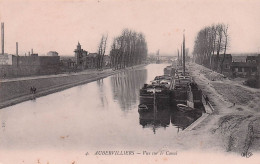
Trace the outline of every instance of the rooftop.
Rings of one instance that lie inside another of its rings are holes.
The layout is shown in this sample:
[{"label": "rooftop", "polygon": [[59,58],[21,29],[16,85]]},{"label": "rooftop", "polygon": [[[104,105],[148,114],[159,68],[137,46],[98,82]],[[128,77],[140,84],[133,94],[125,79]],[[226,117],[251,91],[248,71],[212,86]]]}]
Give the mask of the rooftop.
[{"label": "rooftop", "polygon": [[235,66],[246,67],[254,67],[258,65],[255,63],[239,62],[232,62],[231,67],[237,67]]}]

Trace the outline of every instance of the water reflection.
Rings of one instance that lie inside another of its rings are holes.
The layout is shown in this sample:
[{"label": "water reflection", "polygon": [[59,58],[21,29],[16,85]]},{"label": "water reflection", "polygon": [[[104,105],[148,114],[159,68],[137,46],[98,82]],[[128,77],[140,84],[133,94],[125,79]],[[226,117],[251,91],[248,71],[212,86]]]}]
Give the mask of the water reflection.
[{"label": "water reflection", "polygon": [[139,120],[140,126],[141,124],[143,128],[151,128],[155,134],[156,132],[156,130],[161,127],[165,128],[169,126],[170,124],[171,111],[167,109],[165,110],[152,110],[148,112],[140,112],[139,115]]},{"label": "water reflection", "polygon": [[163,74],[163,69],[166,65],[156,64],[158,65],[149,65],[138,70],[131,70],[96,81],[35,99],[38,101],[29,101],[5,108],[0,110],[0,137],[1,139],[0,150],[11,149],[15,150],[19,149],[24,150],[28,149],[32,150],[39,149],[67,150],[71,151],[78,150],[82,151],[95,150],[109,150],[114,149],[118,150],[133,149],[159,149],[168,144],[177,133],[178,127],[183,128],[187,127],[187,122],[193,120],[187,117],[188,121],[182,122],[186,118],[182,118],[175,113],[175,107],[165,105],[163,101],[158,101],[158,105],[155,114],[153,103],[149,103],[151,111],[146,113],[138,113],[138,104],[140,104],[139,95],[139,89],[146,83],[154,79],[155,76]]},{"label": "water reflection", "polygon": [[119,104],[122,110],[130,110],[132,109],[134,105],[136,105],[138,100],[139,90],[146,81],[147,77],[147,70],[145,69],[139,69],[137,70],[131,70],[127,71],[114,75],[109,78],[111,79],[112,91],[114,100],[118,101]]},{"label": "water reflection", "polygon": [[170,98],[158,97],[156,94],[152,95],[149,94],[145,95],[140,95],[140,103],[138,107],[139,117],[139,121],[140,125],[144,128],[148,127],[152,129],[155,135],[157,129],[161,127],[165,128],[169,126],[170,122],[171,122],[174,127],[177,127],[178,131],[177,130],[178,133],[180,129],[183,130],[193,123],[196,120],[201,116],[204,110],[205,109],[195,109],[191,111],[179,111],[177,107],[174,103],[170,101]]},{"label": "water reflection", "polygon": [[105,90],[104,80],[103,82],[104,79],[103,78],[98,80],[97,79],[98,89],[100,94],[99,95],[100,101],[103,108],[105,108],[107,106],[108,102],[107,97],[107,93],[106,95],[104,90]]},{"label": "water reflection", "polygon": [[157,106],[153,104],[146,104],[148,108],[148,112],[144,112],[140,111],[139,114],[139,120],[140,126],[141,124],[143,128],[148,128],[152,129],[155,134],[158,128],[164,128],[169,127],[171,121],[172,126],[179,128],[178,129],[178,133],[180,129],[183,130],[185,129],[195,121],[202,115],[202,111],[201,110],[197,110],[190,112],[181,112],[176,109],[176,106],[160,106],[162,105]]}]

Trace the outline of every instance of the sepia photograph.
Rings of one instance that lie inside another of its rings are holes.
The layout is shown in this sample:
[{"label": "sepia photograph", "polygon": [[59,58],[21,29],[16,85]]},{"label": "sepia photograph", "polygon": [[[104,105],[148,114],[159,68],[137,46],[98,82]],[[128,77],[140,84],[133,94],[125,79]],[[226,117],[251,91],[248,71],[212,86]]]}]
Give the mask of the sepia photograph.
[{"label": "sepia photograph", "polygon": [[231,164],[260,164],[260,0],[0,0],[1,43],[0,58],[0,164],[101,164],[105,163],[142,164],[162,163],[167,164],[183,163],[188,164]]}]

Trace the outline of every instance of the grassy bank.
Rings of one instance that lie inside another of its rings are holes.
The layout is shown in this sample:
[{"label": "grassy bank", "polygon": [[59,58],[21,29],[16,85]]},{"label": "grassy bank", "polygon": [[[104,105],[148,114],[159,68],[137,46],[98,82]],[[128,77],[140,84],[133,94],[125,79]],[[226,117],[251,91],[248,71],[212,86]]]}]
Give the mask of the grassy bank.
[{"label": "grassy bank", "polygon": [[[47,76],[31,77],[18,79],[4,80],[0,82],[0,109],[5,107],[29,100],[33,98],[42,96],[50,94],[59,91],[79,85],[91,82],[121,72],[132,68],[125,68],[127,69],[117,70],[108,69],[101,71],[96,71],[75,73],[62,75],[53,75]],[[36,94],[31,94],[30,89],[33,85],[37,90]],[[138,66],[134,66],[133,68],[141,67],[145,65],[140,65]]]}]

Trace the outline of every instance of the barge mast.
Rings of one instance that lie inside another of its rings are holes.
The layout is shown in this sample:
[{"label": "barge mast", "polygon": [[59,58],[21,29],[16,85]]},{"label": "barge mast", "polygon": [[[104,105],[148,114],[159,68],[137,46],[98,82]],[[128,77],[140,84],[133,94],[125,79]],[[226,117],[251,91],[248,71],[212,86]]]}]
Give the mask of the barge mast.
[{"label": "barge mast", "polygon": [[185,77],[185,34],[183,34],[183,74]]}]

